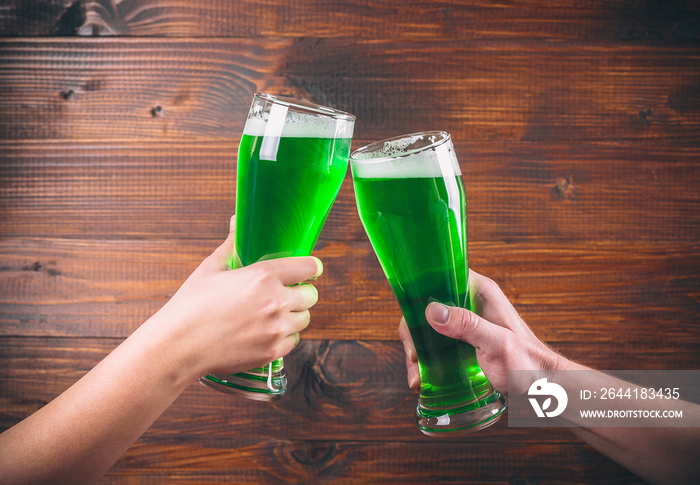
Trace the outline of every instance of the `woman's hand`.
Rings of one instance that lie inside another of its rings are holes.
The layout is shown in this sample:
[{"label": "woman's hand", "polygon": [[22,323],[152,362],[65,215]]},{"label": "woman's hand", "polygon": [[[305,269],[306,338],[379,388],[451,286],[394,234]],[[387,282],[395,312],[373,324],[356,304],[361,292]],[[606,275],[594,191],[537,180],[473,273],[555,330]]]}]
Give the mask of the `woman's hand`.
[{"label": "woman's hand", "polygon": [[317,288],[306,282],[318,278],[324,269],[316,257],[303,257],[268,260],[233,270],[229,270],[229,262],[234,251],[234,226],[232,217],[231,231],[226,241],[200,264],[171,299],[147,324],[156,326],[166,335],[171,356],[199,375],[218,373],[234,373],[262,366],[290,352],[299,343],[299,333],[309,325],[310,317],[309,309],[318,301]]}]

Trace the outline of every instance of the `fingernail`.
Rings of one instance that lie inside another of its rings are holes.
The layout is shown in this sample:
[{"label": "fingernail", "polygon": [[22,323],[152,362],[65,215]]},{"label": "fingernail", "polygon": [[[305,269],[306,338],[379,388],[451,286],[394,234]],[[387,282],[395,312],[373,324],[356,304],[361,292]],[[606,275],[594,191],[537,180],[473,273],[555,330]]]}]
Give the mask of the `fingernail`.
[{"label": "fingernail", "polygon": [[409,369],[407,375],[407,377],[409,388],[413,389],[413,388],[417,387],[419,379],[417,375],[416,374],[414,369]]},{"label": "fingernail", "polygon": [[449,308],[441,303],[434,302],[429,305],[429,317],[435,322],[439,324],[445,324],[449,321],[450,313]]},{"label": "fingernail", "polygon": [[318,279],[323,273],[323,265],[322,261],[314,256],[310,256],[316,260],[317,266],[317,271],[316,275],[309,279],[309,281],[314,281]]},{"label": "fingernail", "polygon": [[410,359],[413,359],[413,353],[411,348],[406,341],[402,341],[404,348],[406,356]]}]

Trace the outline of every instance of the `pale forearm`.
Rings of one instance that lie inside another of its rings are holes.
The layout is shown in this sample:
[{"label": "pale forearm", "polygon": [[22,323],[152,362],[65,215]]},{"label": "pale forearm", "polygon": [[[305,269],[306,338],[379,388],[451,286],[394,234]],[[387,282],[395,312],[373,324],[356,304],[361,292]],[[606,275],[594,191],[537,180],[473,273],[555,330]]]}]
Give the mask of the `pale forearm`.
[{"label": "pale forearm", "polygon": [[229,270],[229,260],[234,248],[234,235],[232,231],[225,242],[200,264],[165,306],[76,384],[36,413],[0,435],[0,483],[90,483],[96,481],[162,413],[188,385],[202,375],[214,373],[234,373],[264,365],[285,355],[299,342],[299,333],[309,325],[310,309],[318,300],[318,292],[307,282],[320,277],[323,268],[321,262],[314,257],[284,258],[264,261],[233,271]]},{"label": "pale forearm", "polygon": [[[0,478],[3,483],[48,483],[58,481],[92,483],[109,469],[117,460],[161,414],[196,376],[165,353],[162,342],[155,338],[156,325],[150,319],[93,369],[70,388],[43,408],[0,436]],[[34,463],[41,463],[41,467],[26,467],[27,456]]]}]

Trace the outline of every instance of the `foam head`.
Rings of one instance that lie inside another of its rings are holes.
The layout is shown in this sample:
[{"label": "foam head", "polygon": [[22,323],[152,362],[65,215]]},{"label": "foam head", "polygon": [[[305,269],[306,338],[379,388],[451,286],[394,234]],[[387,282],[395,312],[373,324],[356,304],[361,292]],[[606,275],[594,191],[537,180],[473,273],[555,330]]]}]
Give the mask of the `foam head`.
[{"label": "foam head", "polygon": [[397,137],[377,142],[357,150],[351,155],[351,164],[354,177],[359,178],[419,178],[457,176],[462,175],[450,136],[445,132],[425,132]]},{"label": "foam head", "polygon": [[243,133],[252,136],[297,137],[330,138],[352,138],[355,117],[340,111],[287,98],[275,97],[263,94],[255,96]]}]

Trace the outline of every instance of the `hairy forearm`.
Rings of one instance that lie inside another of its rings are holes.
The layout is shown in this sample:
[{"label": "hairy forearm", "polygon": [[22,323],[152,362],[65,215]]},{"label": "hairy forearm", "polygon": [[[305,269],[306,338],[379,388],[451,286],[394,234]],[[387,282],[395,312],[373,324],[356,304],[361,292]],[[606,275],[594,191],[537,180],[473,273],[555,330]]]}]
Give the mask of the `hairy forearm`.
[{"label": "hairy forearm", "polygon": [[[700,428],[661,427],[657,428],[641,427],[584,427],[581,422],[573,423],[572,432],[594,448],[650,483],[660,484],[697,483],[700,479],[700,462],[697,458],[700,454]],[[580,374],[591,381],[572,383],[575,388],[617,387],[630,384],[601,372]],[[683,407],[684,415],[700,418],[700,407],[694,404],[685,402],[675,402],[674,405]],[[566,361],[565,370],[593,370],[574,362]],[[639,404],[620,402],[620,406],[630,405],[638,410]],[[658,402],[652,405],[659,406]]]},{"label": "hairy forearm", "polygon": [[[0,435],[0,480],[4,483],[92,483],[108,470],[129,447],[161,414],[196,376],[194,370],[188,370],[185,362],[180,363],[168,353],[163,340],[155,338],[159,316],[155,315],[87,374],[61,395],[28,418]],[[26,466],[29,456],[33,466]]]},{"label": "hairy forearm", "polygon": [[573,432],[591,446],[651,484],[667,484],[698,483],[700,479],[700,466],[697,458],[700,454],[700,440],[697,433],[697,428],[572,428]]}]

